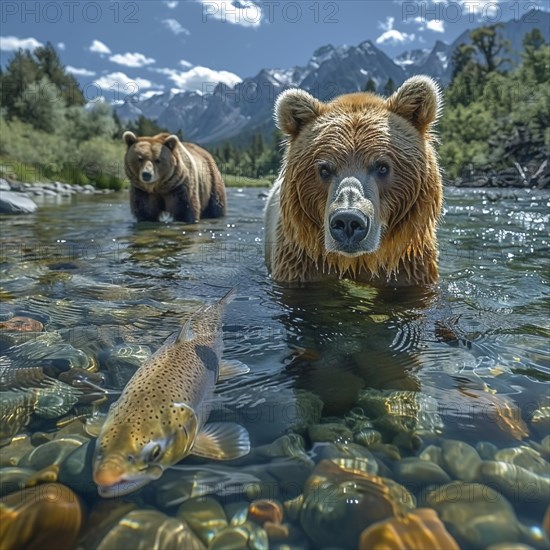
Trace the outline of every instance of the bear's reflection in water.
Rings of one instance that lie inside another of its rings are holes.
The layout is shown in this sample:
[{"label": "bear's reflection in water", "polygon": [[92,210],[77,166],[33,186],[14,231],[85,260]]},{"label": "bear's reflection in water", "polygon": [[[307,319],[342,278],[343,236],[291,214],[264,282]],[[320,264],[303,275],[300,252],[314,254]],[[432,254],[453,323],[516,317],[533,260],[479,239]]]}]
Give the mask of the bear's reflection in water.
[{"label": "bear's reflection in water", "polygon": [[323,415],[343,415],[357,402],[358,394],[364,388],[387,390],[421,390],[417,372],[419,367],[418,354],[426,342],[436,338],[437,310],[440,305],[436,290],[431,287],[415,287],[379,290],[369,286],[348,281],[327,281],[302,288],[275,287],[273,291],[285,310],[279,319],[285,327],[288,346],[294,350],[288,358],[284,375],[294,378],[294,388],[312,391],[324,402]]}]

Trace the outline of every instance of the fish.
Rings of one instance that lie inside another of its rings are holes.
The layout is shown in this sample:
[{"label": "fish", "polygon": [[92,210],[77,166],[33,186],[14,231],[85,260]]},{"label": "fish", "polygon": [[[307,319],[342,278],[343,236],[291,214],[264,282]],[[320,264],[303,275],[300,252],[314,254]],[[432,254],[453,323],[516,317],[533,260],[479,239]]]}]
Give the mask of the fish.
[{"label": "fish", "polygon": [[112,404],[97,438],[93,458],[93,479],[102,498],[113,498],[137,491],[150,482],[161,477],[164,471],[179,462],[190,454],[216,460],[232,460],[248,454],[251,448],[247,429],[235,423],[206,423],[210,412],[210,403],[217,381],[250,372],[248,367],[237,361],[222,362],[223,341],[222,334],[222,317],[225,307],[235,296],[234,288],[215,304],[201,306],[183,325],[180,331],[169,337],[161,348],[155,353],[136,371],[123,390],[118,400]]}]

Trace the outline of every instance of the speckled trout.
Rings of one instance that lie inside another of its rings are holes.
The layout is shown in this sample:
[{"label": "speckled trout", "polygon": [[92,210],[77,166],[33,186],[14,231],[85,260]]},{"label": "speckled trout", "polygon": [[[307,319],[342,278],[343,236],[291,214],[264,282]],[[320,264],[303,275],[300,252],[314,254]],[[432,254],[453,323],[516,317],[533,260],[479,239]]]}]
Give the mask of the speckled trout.
[{"label": "speckled trout", "polygon": [[112,404],[97,439],[93,463],[93,477],[101,497],[108,498],[127,494],[139,489],[152,480],[159,478],[166,469],[180,461],[189,454],[220,460],[235,459],[248,453],[250,449],[248,432],[240,425],[229,423],[206,423],[210,409],[208,403],[218,380],[247,372],[249,368],[238,362],[221,363],[222,346],[222,316],[225,305],[234,297],[234,289],[215,304],[202,307],[187,320],[179,332],[171,336],[151,358],[137,370],[124,389],[119,399]]}]

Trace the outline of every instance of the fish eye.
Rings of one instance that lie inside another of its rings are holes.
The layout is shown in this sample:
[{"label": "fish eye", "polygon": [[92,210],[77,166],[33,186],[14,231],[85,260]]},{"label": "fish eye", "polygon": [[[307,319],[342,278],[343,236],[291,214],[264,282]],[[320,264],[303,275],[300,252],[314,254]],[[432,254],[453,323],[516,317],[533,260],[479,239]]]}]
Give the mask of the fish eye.
[{"label": "fish eye", "polygon": [[149,460],[151,461],[155,461],[159,459],[161,455],[161,446],[157,444],[152,449],[149,455]]}]

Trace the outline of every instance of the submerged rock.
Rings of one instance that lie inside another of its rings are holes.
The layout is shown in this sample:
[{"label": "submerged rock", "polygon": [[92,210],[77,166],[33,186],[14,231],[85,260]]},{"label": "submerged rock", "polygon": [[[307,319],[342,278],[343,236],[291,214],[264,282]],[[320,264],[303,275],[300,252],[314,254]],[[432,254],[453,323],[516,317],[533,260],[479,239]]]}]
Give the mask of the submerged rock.
[{"label": "submerged rock", "polygon": [[526,469],[536,474],[545,475],[550,475],[550,464],[542,458],[541,454],[533,448],[522,445],[523,446],[502,449],[496,452],[494,456],[494,461],[506,462]]},{"label": "submerged rock", "polygon": [[395,463],[394,468],[394,473],[398,481],[404,484],[410,489],[414,488],[419,489],[424,486],[431,485],[438,485],[448,483],[452,480],[447,473],[439,466],[432,462],[413,457],[409,458],[405,458]]},{"label": "submerged rock", "polygon": [[203,550],[205,547],[195,535],[189,526],[180,519],[170,517],[156,510],[133,510],[120,519],[114,527],[110,529],[101,541],[95,546],[96,550],[149,550],[153,548],[158,548],[164,550],[178,550],[183,548],[191,550]]},{"label": "submerged rock", "polygon": [[448,532],[434,510],[427,508],[420,508],[401,517],[388,519],[374,524],[369,527],[361,534],[359,548],[363,550],[381,549],[390,550],[460,550],[458,544]]},{"label": "submerged rock", "polygon": [[203,497],[196,499],[192,499],[183,503],[178,509],[177,516],[183,519],[191,528],[206,546],[208,546],[217,533],[221,531],[229,525],[223,508],[216,499],[209,497]]},{"label": "submerged rock", "polygon": [[[372,523],[408,512],[415,507],[415,499],[405,488],[392,480],[373,475],[357,468],[355,460],[341,459],[339,460],[322,460],[316,467],[305,485],[303,497],[293,505],[284,506],[292,515],[297,515],[302,527],[310,539],[321,547],[330,546],[356,548],[360,533]],[[299,506],[299,511],[292,512],[292,506]]]},{"label": "submerged rock", "polygon": [[219,532],[212,540],[208,546],[209,550],[247,549],[256,550],[268,550],[269,546],[268,537],[266,531],[253,522],[247,522],[240,525],[228,527]]},{"label": "submerged rock", "polygon": [[530,531],[520,524],[512,507],[505,497],[490,487],[479,483],[470,483],[459,481],[454,481],[429,492],[426,497],[426,503],[436,510],[451,534],[463,548],[484,548],[492,544],[518,542],[524,542],[532,545],[536,548],[546,548],[548,543],[542,535]]},{"label": "submerged rock", "polygon": [[451,475],[455,479],[463,481],[474,481],[477,477],[477,469],[482,461],[478,453],[473,447],[462,441],[456,440],[445,440],[442,444],[442,459],[444,467]]},{"label": "submerged rock", "polygon": [[352,432],[345,424],[335,423],[326,423],[322,424],[315,424],[308,427],[308,435],[312,442],[346,443],[353,441],[353,436]]},{"label": "submerged rock", "polygon": [[9,320],[0,322],[0,330],[5,331],[34,332],[42,332],[44,329],[43,324],[38,320],[26,317],[18,316],[13,316]]},{"label": "submerged rock", "polygon": [[83,516],[80,500],[75,493],[68,488],[58,483],[49,483],[25,489],[12,493],[2,498],[2,505],[0,509],[0,539],[2,543],[2,548],[13,550],[42,550],[46,548],[54,548],[62,550],[70,550],[74,548],[81,525]]}]

